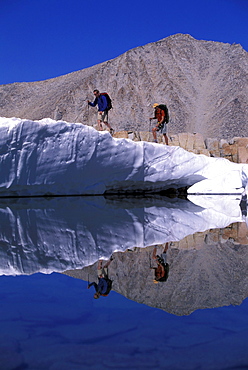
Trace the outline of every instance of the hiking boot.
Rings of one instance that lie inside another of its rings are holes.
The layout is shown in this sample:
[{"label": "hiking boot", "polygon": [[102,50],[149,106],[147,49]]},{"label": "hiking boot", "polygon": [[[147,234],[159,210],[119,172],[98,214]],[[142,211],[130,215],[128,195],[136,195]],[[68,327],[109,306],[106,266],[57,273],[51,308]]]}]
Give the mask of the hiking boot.
[{"label": "hiking boot", "polygon": [[113,137],[114,131],[115,130],[111,128],[110,131],[110,133]]}]

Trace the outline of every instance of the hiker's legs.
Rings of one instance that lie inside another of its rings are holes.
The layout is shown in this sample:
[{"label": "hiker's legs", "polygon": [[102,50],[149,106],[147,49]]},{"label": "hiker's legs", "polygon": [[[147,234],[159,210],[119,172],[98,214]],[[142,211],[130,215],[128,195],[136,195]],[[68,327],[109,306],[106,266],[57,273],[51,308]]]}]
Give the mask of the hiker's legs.
[{"label": "hiker's legs", "polygon": [[152,132],[153,136],[155,142],[157,142],[157,127],[156,126],[152,128]]},{"label": "hiker's legs", "polygon": [[114,133],[114,130],[110,125],[108,122],[104,122],[104,123],[109,129],[111,135],[115,134]]},{"label": "hiker's legs", "polygon": [[98,113],[97,120],[98,126],[98,128],[101,132],[103,130],[102,121],[102,115],[99,111]]},{"label": "hiker's legs", "polygon": [[169,244],[168,242],[165,244],[164,253],[166,253],[168,249]]},{"label": "hiker's legs", "polygon": [[157,255],[157,247],[155,246],[153,250],[152,258],[154,259],[158,258],[156,257]]},{"label": "hiker's legs", "polygon": [[112,130],[112,128],[108,122],[104,122],[105,125],[111,130]]},{"label": "hiker's legs", "polygon": [[98,277],[101,277],[103,272],[102,262],[104,261],[100,260],[99,259],[97,269],[97,273]]},{"label": "hiker's legs", "polygon": [[165,141],[166,145],[170,144],[169,143],[167,135],[167,125],[165,122],[161,131],[162,135],[163,134]]},{"label": "hiker's legs", "polygon": [[102,120],[104,124],[108,127],[110,131],[114,131],[113,130],[111,126],[108,122],[108,112],[103,112],[102,115]]},{"label": "hiker's legs", "polygon": [[98,126],[98,128],[101,132],[103,130],[102,121],[101,120],[97,120]]},{"label": "hiker's legs", "polygon": [[102,268],[102,275],[103,277],[108,279],[108,268],[113,259],[112,255],[109,260],[106,262]]},{"label": "hiker's legs", "polygon": [[99,279],[101,277],[103,277],[108,278],[108,267],[112,261],[113,259],[112,255],[111,258],[103,265],[102,266],[103,262],[104,261],[100,260],[99,259],[98,264],[97,271]]},{"label": "hiker's legs", "polygon": [[111,257],[106,263],[103,267],[103,268],[107,268],[109,266],[113,259],[112,255]]},{"label": "hiker's legs", "polygon": [[169,143],[168,139],[167,134],[163,134],[163,137],[164,135],[166,145],[169,145]]}]

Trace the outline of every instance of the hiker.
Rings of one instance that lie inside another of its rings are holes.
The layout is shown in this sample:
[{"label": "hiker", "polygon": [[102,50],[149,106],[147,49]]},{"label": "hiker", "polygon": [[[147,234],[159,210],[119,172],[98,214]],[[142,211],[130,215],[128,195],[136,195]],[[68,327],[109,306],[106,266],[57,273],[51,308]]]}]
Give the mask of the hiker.
[{"label": "hiker", "polygon": [[155,277],[153,281],[155,283],[161,282],[165,282],[168,278],[169,270],[169,266],[167,262],[167,257],[168,243],[166,243],[163,251],[159,256],[157,253],[157,246],[155,246],[153,252],[152,257],[156,262],[157,266],[156,267],[152,267],[153,270],[154,268]]},{"label": "hiker", "polygon": [[167,128],[167,124],[169,120],[167,108],[166,111],[164,109],[160,109],[165,105],[160,105],[156,103],[153,105],[154,111],[154,117],[152,117],[151,116],[150,121],[153,119],[157,119],[157,123],[155,127],[153,127],[152,132],[155,144],[156,142],[157,144],[157,132],[159,132],[164,135],[166,145],[168,145]]},{"label": "hiker", "polygon": [[108,107],[108,101],[105,93],[103,94],[100,93],[99,90],[95,89],[93,92],[94,96],[95,94],[95,98],[94,102],[90,102],[88,99],[88,105],[95,107],[97,104],[98,106],[98,114],[97,118],[98,128],[101,132],[103,129],[102,123],[103,123],[109,128],[111,135],[114,133],[114,130],[113,130],[108,122],[108,112],[110,108],[111,110],[112,104],[111,107]]},{"label": "hiker", "polygon": [[98,284],[95,283],[95,282],[88,284],[88,290],[93,284],[96,291],[93,298],[97,299],[101,297],[99,296],[106,296],[110,293],[112,286],[112,281],[109,279],[108,274],[108,268],[113,259],[112,255],[109,260],[103,267],[102,265],[103,261],[99,260],[97,269],[98,275]]}]

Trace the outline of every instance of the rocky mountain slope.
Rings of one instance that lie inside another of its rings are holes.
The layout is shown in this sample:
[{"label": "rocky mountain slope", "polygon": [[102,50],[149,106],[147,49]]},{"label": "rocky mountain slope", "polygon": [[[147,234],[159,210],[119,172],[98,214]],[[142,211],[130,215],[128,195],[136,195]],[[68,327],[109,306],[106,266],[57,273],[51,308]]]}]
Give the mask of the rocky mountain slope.
[{"label": "rocky mountain slope", "polygon": [[218,42],[196,40],[189,35],[177,34],[155,42],[131,50],[116,58],[89,68],[48,80],[30,83],[17,83],[0,86],[0,116],[26,118],[34,120],[41,119],[46,117],[91,125],[95,124],[96,116],[96,108],[88,108],[86,100],[93,99],[92,91],[96,88],[102,91],[107,91],[113,99],[113,109],[109,116],[110,122],[116,130],[149,130],[149,118],[153,112],[152,106],[154,102],[167,103],[169,108],[171,120],[169,126],[169,133],[174,134],[180,132],[197,132],[202,134],[204,138],[211,137],[228,139],[237,136],[248,136],[248,127],[247,122],[248,112],[247,108],[248,84],[248,53],[239,45],[235,44],[231,45]]}]

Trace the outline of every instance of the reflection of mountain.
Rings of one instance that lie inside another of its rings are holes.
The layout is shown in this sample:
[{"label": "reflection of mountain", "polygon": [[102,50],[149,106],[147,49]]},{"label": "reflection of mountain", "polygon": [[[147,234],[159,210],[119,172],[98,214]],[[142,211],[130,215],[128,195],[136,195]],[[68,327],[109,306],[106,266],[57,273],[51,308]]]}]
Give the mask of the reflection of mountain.
[{"label": "reflection of mountain", "polygon": [[[198,309],[218,307],[228,305],[239,305],[248,295],[248,281],[247,277],[248,259],[248,252],[247,245],[234,244],[231,240],[223,241],[215,240],[209,234],[205,239],[200,249],[182,250],[175,249],[173,245],[169,248],[168,255],[168,261],[170,265],[170,272],[167,282],[155,284],[153,282],[153,272],[150,268],[153,247],[149,247],[144,249],[137,249],[123,253],[114,253],[114,259],[109,268],[109,274],[113,281],[113,290],[125,296],[130,299],[144,304],[162,309],[170,313],[178,315],[187,315]],[[96,278],[96,263],[94,266],[88,267],[81,270],[71,271],[67,271],[66,274],[73,277],[85,280],[89,277],[91,281]]]},{"label": "reflection of mountain", "polygon": [[185,200],[160,197],[140,199],[130,199],[123,201],[106,199],[102,197],[70,197],[68,198],[44,198],[1,200],[0,217],[0,270],[2,274],[30,274],[38,271],[47,273],[69,269],[79,268],[90,265],[100,258],[108,258],[114,251],[124,251],[129,248],[138,247],[144,247],[169,241],[178,241],[188,235],[211,228],[224,227],[234,222],[241,222],[241,217],[238,202],[234,199],[234,205],[228,208],[228,213],[213,208],[205,209]]}]

